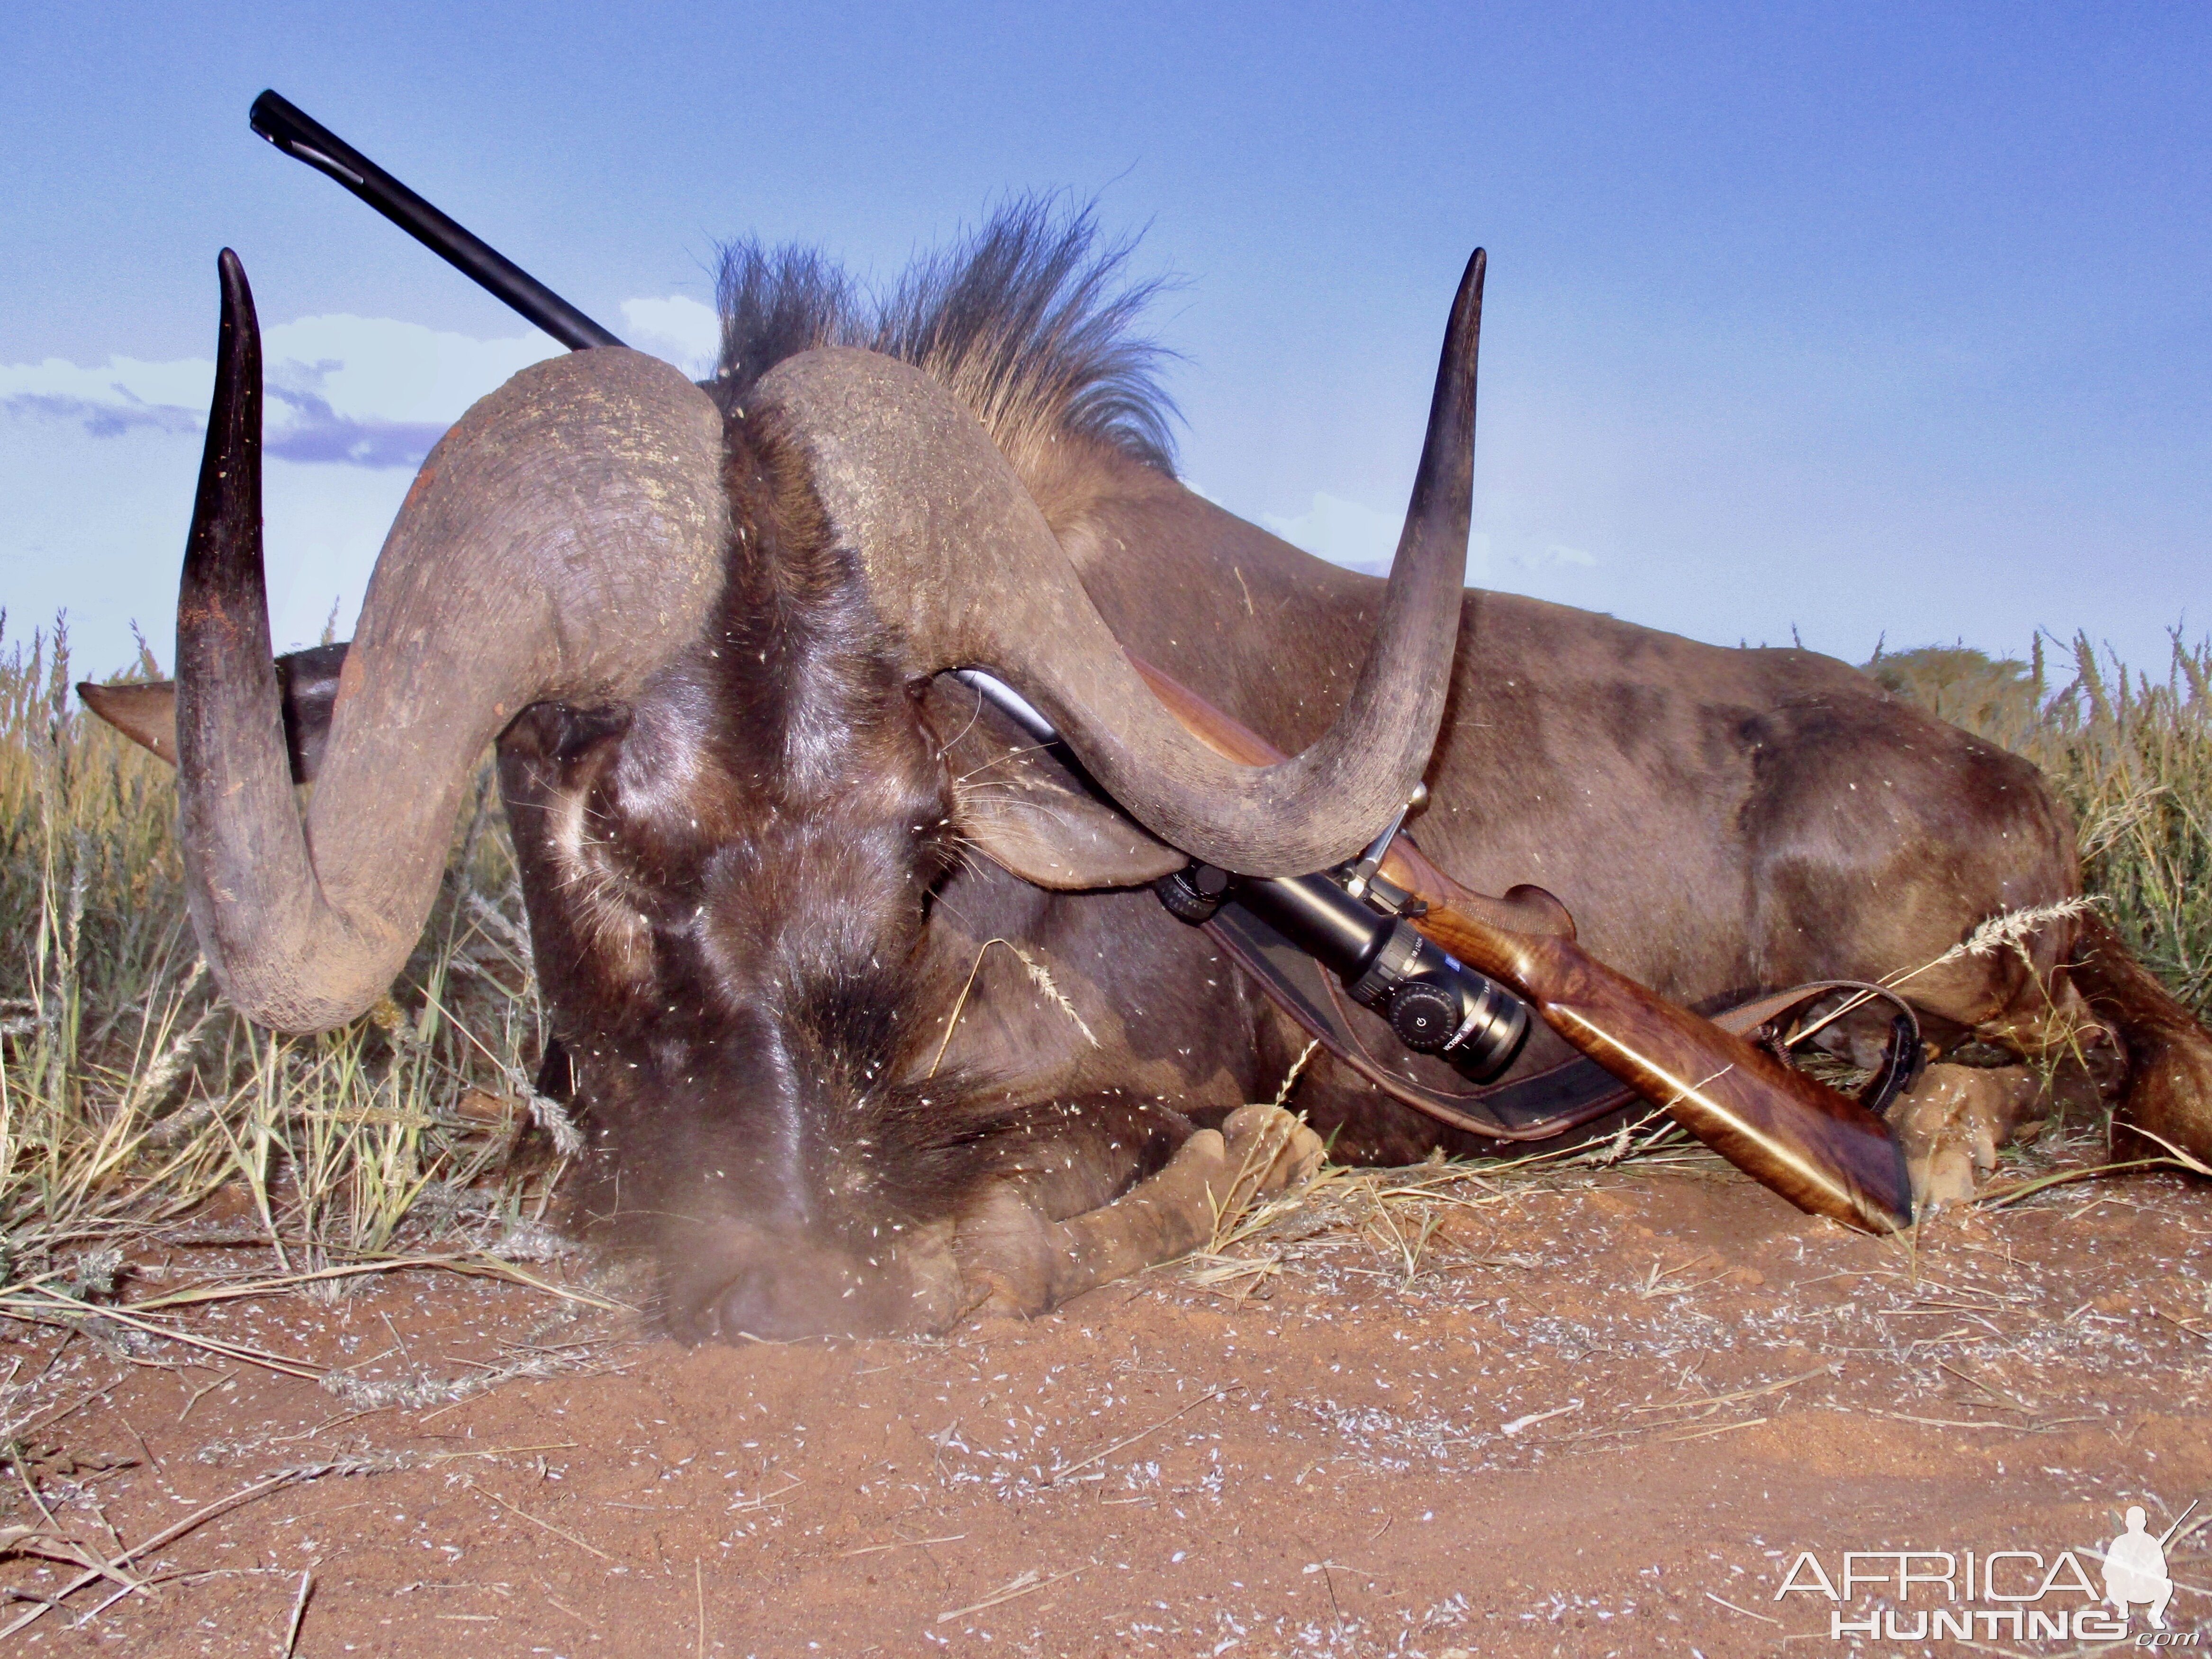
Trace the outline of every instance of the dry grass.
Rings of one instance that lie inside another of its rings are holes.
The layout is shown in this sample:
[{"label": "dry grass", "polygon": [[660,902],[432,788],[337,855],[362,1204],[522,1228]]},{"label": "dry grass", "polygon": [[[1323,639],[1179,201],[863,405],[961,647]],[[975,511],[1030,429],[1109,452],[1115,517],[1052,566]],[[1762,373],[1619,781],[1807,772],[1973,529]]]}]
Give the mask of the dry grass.
[{"label": "dry grass", "polygon": [[[540,1224],[557,1168],[526,1172],[511,1156],[533,1119],[560,1150],[574,1130],[528,1083],[544,1033],[510,849],[488,788],[460,828],[430,927],[388,999],[362,1022],[315,1039],[283,1039],[254,1029],[224,1003],[200,960],[185,915],[168,769],[77,710],[64,639],[8,641],[0,631],[0,1319],[72,1332],[142,1364],[253,1365],[315,1382],[348,1412],[443,1407],[504,1382],[582,1364],[582,1356],[524,1348],[465,1376],[368,1378],[246,1344],[193,1315],[274,1295],[334,1296],[386,1273],[428,1268],[497,1275],[605,1315],[629,1312],[617,1302],[528,1271],[563,1249]],[[2081,819],[2093,889],[2160,969],[2202,1013],[2212,951],[2212,745],[2206,738],[2208,653],[2177,648],[2166,683],[2154,686],[2076,652],[2073,681],[2050,698],[2037,665],[1933,663],[1917,653],[1876,665],[1904,690],[2042,763]],[[1474,1267],[1535,1271],[1544,1262],[1500,1247],[1497,1207],[1535,1188],[1626,1179],[1615,1166],[1664,1162],[1718,1181],[1742,1178],[1655,1115],[1595,1144],[1516,1157],[1381,1170],[1329,1166],[1298,1193],[1221,1210],[1209,1248],[1187,1267],[1196,1283],[1227,1297],[1260,1295],[1306,1250],[1369,1286],[1399,1291]],[[295,1483],[398,1467],[393,1461],[322,1462],[252,1481],[135,1543],[56,1519],[17,1443],[99,1397],[27,1415],[40,1378],[0,1381],[0,1469],[12,1468],[30,1504],[0,1534],[0,1553],[41,1556],[70,1572],[0,1633],[15,1634],[80,1592],[112,1601],[189,1575],[160,1567],[155,1553],[204,1523]],[[2123,1168],[2203,1166],[2180,1154],[2099,1165],[2084,1135],[2007,1151],[2011,1182],[1988,1194],[1991,1206],[2071,1202],[2073,1184]],[[114,1292],[125,1258],[159,1241],[261,1244],[270,1267],[120,1300]],[[1756,1426],[1764,1418],[1705,1424],[1704,1415],[1805,1382],[1812,1373],[1653,1408],[1680,1439]],[[1654,1262],[1635,1295],[1661,1304],[1698,1287],[1705,1266]],[[1062,1479],[1222,1398],[1231,1383],[1054,1474]],[[940,1619],[1024,1596],[1074,1576],[1038,1571]],[[486,1501],[596,1556],[595,1546],[465,1480]],[[313,1581],[301,1573],[282,1647],[296,1645]],[[1042,966],[1021,957],[1036,991],[1077,1018]],[[1580,1401],[1513,1419],[1506,1435],[1580,1408]],[[700,1646],[707,1641],[705,1592],[694,1571]]]},{"label": "dry grass", "polygon": [[1182,1263],[1192,1283],[1237,1301],[1261,1291],[1301,1244],[1323,1238],[1357,1243],[1382,1264],[1373,1271],[1407,1290],[1425,1273],[1468,1265],[1533,1267],[1531,1260],[1438,1251],[1439,1236],[1454,1214],[1475,1215],[1535,1185],[1588,1184],[1594,1174],[1626,1164],[1669,1166],[1723,1180],[1739,1178],[1732,1167],[1655,1111],[1626,1124],[1608,1139],[1505,1157],[1447,1159],[1440,1151],[1423,1164],[1395,1169],[1326,1164],[1304,1185],[1261,1200],[1229,1203],[1217,1213],[1212,1237]]},{"label": "dry grass", "polygon": [[487,791],[460,831],[431,926],[390,998],[355,1025],[314,1039],[282,1038],[255,1029],[225,1004],[199,957],[184,908],[169,769],[79,711],[73,691],[65,635],[0,642],[0,1300],[76,1303],[103,1300],[123,1245],[155,1232],[177,1238],[180,1222],[223,1188],[231,1236],[258,1236],[309,1293],[335,1294],[353,1279],[328,1270],[392,1254],[404,1231],[465,1224],[479,1246],[526,1227],[547,1187],[504,1178],[509,1154],[530,1108],[526,1071],[544,1037],[511,855]]}]

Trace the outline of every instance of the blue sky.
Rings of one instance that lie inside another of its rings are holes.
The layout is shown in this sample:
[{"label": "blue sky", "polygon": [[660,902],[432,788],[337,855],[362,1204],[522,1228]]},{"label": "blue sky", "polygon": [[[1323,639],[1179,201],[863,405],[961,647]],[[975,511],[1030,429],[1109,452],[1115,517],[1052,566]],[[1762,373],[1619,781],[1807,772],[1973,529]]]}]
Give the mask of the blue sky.
[{"label": "blue sky", "polygon": [[1,59],[0,592],[14,635],[67,606],[82,667],[120,665],[136,617],[166,663],[215,319],[214,252],[235,246],[254,281],[271,359],[270,581],[279,640],[310,641],[335,607],[342,635],[412,462],[442,423],[549,343],[327,181],[250,136],[246,108],[273,85],[620,334],[687,364],[703,345],[715,242],[740,234],[813,242],[879,278],[1024,188],[1094,194],[1109,229],[1144,233],[1136,269],[1183,278],[1155,320],[1176,351],[1185,477],[1231,507],[1348,562],[1384,556],[1409,483],[1443,313],[1469,246],[1492,250],[1472,579],[1725,642],[1790,638],[1845,656],[1940,639],[2021,653],[2036,629],[2088,634],[2157,667],[2169,624],[2212,628],[2212,10],[2200,6],[805,6],[27,7]]}]

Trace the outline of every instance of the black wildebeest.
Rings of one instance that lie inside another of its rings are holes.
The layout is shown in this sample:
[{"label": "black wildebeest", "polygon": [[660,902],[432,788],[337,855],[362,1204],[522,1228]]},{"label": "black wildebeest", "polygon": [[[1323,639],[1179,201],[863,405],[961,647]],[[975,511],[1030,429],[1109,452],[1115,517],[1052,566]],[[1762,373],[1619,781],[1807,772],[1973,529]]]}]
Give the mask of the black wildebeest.
[{"label": "black wildebeest", "polygon": [[[294,737],[318,779],[304,823],[295,806],[260,585],[257,349],[241,272],[227,261],[223,362],[179,608],[176,728],[192,916],[213,969],[239,1006],[281,1030],[323,1030],[360,1013],[404,962],[437,888],[458,802],[485,744],[495,741],[542,981],[590,1137],[577,1213],[658,1250],[668,1325],[684,1335],[939,1328],[981,1302],[1030,1310],[1192,1242],[1224,1167],[1283,1126],[1262,1109],[1304,1036],[1142,885],[1194,854],[1255,874],[1302,872],[1348,855],[1424,775],[1425,851],[1474,887],[1537,881],[1566,901],[1593,951],[1682,1003],[1715,1005],[1761,987],[1925,969],[1905,985],[1938,1058],[1893,1115],[1931,1196],[1957,1194],[2027,1104],[2021,1064],[2068,1054],[2146,1129],[2212,1152],[2212,1041],[2086,913],[2066,815],[2027,763],[1916,712],[1845,665],[1802,651],[1718,649],[1547,603],[1461,590],[1473,416],[1473,310],[1462,291],[1401,554],[1389,585],[1325,566],[1178,484],[1116,253],[1093,257],[1088,222],[1018,208],[871,309],[818,258],[738,249],[725,264],[720,372],[702,389],[638,353],[602,349],[537,365],[471,409],[432,453],[388,539],[341,671],[319,702],[295,668]],[[1477,1146],[1322,1061],[1297,1099],[1344,1156],[1393,1160]],[[1265,772],[1227,765],[1164,715],[1122,650],[1157,662],[1297,758]],[[1045,709],[1091,775],[1073,776],[944,670],[990,667]],[[1887,1028],[1868,1012],[1831,1028],[1835,1047],[1863,1051]],[[2027,917],[2001,951],[1953,949],[2001,916]],[[1315,1151],[1307,1135],[1277,1159],[1278,1179]]]}]

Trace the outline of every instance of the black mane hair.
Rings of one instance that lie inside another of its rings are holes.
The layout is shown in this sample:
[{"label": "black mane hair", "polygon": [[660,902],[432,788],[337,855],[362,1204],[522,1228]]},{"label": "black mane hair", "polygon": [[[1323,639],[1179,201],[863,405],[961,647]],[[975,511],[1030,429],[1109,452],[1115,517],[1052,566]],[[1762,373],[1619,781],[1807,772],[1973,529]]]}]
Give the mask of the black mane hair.
[{"label": "black mane hair", "polygon": [[872,295],[817,249],[738,240],[722,247],[716,289],[723,337],[715,377],[707,387],[726,410],[738,406],[757,380],[784,358],[823,345],[860,346],[891,355],[927,371],[970,406],[1011,457],[1063,434],[1092,439],[1172,476],[1176,406],[1158,380],[1161,367],[1175,355],[1135,330],[1142,312],[1170,282],[1130,279],[1126,271],[1135,239],[1101,241],[1092,208],[1049,195],[1019,196],[949,248],[919,258],[888,292]]}]

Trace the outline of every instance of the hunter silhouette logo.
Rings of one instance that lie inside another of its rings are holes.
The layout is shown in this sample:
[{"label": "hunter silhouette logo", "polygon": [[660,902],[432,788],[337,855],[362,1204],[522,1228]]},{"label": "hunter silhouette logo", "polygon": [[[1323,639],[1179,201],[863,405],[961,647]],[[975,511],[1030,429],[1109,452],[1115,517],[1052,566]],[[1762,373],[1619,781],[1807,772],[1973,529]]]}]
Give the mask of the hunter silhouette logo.
[{"label": "hunter silhouette logo", "polygon": [[2124,1516],[2126,1530],[2112,1540],[2105,1559],[2102,1575],[2106,1589],[2106,1601],[2123,1620],[2128,1616],[2131,1604],[2148,1603],[2148,1621],[2154,1630],[2166,1629],[2164,1613],[2174,1588],[2166,1574],[2164,1547],[2197,1505],[2194,1502],[2160,1537],[2148,1534],[2146,1512],[2140,1505],[2129,1507]]}]

